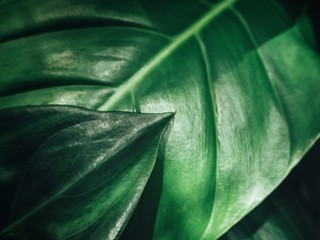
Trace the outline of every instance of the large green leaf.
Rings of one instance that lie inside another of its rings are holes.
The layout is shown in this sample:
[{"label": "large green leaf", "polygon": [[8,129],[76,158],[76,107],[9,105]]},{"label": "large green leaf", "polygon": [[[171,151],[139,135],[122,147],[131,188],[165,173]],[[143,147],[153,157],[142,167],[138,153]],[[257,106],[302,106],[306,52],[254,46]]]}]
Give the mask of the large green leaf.
[{"label": "large green leaf", "polygon": [[157,155],[160,138],[164,129],[170,119],[171,114],[157,114],[99,113],[75,107],[24,107],[0,111],[0,148],[1,156],[0,160],[1,222],[0,239],[116,239],[122,231],[132,213],[153,168]]},{"label": "large green leaf", "polygon": [[1,3],[1,34],[3,42],[0,46],[1,97],[0,104],[2,108],[27,105],[56,104],[69,104],[101,110],[122,110],[142,112],[177,112],[164,155],[164,164],[162,188],[154,235],[154,239],[213,239],[218,237],[259,203],[281,182],[319,135],[320,100],[317,95],[320,87],[319,55],[315,52],[307,19],[302,15],[292,19],[289,10],[276,1],[250,0],[228,0],[220,2],[166,0],[114,1],[73,1],[69,0],[47,1],[36,0],[20,2],[7,0]]}]

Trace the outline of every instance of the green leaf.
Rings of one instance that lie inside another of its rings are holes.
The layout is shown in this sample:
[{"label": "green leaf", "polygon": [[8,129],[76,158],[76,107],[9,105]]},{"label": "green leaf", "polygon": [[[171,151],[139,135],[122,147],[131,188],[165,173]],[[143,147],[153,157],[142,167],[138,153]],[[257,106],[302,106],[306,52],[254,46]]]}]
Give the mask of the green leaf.
[{"label": "green leaf", "polygon": [[76,107],[57,106],[47,107],[26,107],[4,110],[0,110],[0,129],[1,133],[0,144],[1,160],[0,164],[1,220],[0,239],[116,239],[122,231],[133,211],[138,201],[155,163],[160,139],[171,117],[171,114],[138,114],[113,112],[109,113],[100,113]]},{"label": "green leaf", "polygon": [[289,10],[276,1],[248,0],[203,1],[156,0],[124,1],[73,1],[69,0],[47,1],[34,0],[26,2],[4,1],[0,9],[2,18],[1,24],[0,69],[2,76],[0,87],[0,107],[4,108],[17,106],[51,104],[74,105],[101,110],[123,110],[147,113],[176,112],[175,119],[164,153],[164,166],[160,201],[154,235],[154,239],[216,239],[264,199],[288,174],[319,135],[320,129],[320,99],[317,94],[320,87],[320,60],[313,43],[308,21],[303,14],[292,18]]},{"label": "green leaf", "polygon": [[258,240],[271,239],[292,240],[315,239],[319,239],[320,235],[317,231],[318,227],[315,221],[312,217],[309,211],[301,200],[293,192],[286,195],[282,194],[277,196],[273,194],[247,216],[243,219],[218,240]]},{"label": "green leaf", "polygon": [[319,239],[319,235],[316,232],[317,227],[308,214],[310,213],[306,209],[296,197],[291,195],[287,195],[279,199],[285,202],[279,202],[277,198],[271,197],[260,205],[244,219],[222,237],[218,240],[252,240],[275,239],[292,240],[315,239]]},{"label": "green leaf", "polygon": [[218,240],[241,240],[279,239],[295,240],[312,239],[320,239],[319,223],[319,199],[318,195],[319,183],[319,174],[320,167],[318,159],[320,142],[319,140],[316,145],[311,149],[294,171],[292,171],[287,179],[264,201],[247,216],[238,223]]}]

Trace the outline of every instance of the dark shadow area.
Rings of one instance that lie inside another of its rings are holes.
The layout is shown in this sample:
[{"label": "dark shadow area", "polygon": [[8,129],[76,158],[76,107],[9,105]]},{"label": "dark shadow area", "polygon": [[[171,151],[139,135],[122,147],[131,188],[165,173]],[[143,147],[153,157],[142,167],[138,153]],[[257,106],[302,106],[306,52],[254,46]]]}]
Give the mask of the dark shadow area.
[{"label": "dark shadow area", "polygon": [[140,200],[125,229],[119,239],[122,240],[137,240],[152,239],[154,231],[156,218],[159,206],[160,198],[162,189],[164,156],[166,151],[166,144],[172,128],[173,121],[172,121],[165,132],[162,138],[160,145],[156,162],[153,170],[145,188],[141,196]]},{"label": "dark shadow area", "polygon": [[9,86],[9,87],[0,90],[0,97],[4,97],[8,96],[25,92],[54,87],[73,86],[77,85],[90,86],[94,85],[97,86],[112,87],[116,87],[116,85],[108,82],[103,82],[95,80],[82,78],[75,78],[65,77],[66,78],[57,77],[55,78],[53,77],[45,79],[32,79],[32,81],[26,82],[21,81],[19,84]]},{"label": "dark shadow area", "polygon": [[315,0],[307,0],[309,6],[308,13],[309,14],[314,31],[317,44],[317,49],[320,54],[320,13],[320,2]]},{"label": "dark shadow area", "polygon": [[141,29],[150,29],[145,26],[131,22],[117,20],[109,19],[95,19],[93,18],[79,17],[74,19],[70,18],[66,19],[61,19],[40,25],[36,25],[32,28],[28,28],[21,31],[14,32],[10,34],[4,36],[0,36],[0,44],[5,42],[27,37],[43,34],[56,32],[69,30],[84,29],[91,28],[114,27],[135,27]]},{"label": "dark shadow area", "polygon": [[316,143],[304,158],[302,162],[299,167],[295,170],[299,178],[298,186],[297,190],[299,195],[298,195],[300,200],[307,209],[318,227],[317,230],[320,235],[320,139]]},{"label": "dark shadow area", "polygon": [[317,46],[317,51],[320,52],[320,13],[319,15],[320,9],[320,2],[317,0],[280,0],[280,1],[285,7],[288,11],[289,15],[294,19],[295,19],[305,11],[310,19],[310,20],[312,27],[312,29],[314,33]]}]

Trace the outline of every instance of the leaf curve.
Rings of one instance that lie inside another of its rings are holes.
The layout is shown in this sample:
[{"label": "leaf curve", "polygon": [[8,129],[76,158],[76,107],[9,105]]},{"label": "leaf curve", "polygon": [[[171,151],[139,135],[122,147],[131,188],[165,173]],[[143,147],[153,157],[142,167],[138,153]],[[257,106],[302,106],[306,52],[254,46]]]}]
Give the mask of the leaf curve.
[{"label": "leaf curve", "polygon": [[[3,107],[31,104],[71,104],[97,109],[104,109],[149,112],[177,112],[174,126],[168,141],[165,159],[163,188],[154,239],[212,239],[218,237],[268,195],[288,173],[319,135],[319,101],[316,97],[319,86],[319,56],[309,44],[302,33],[304,27],[297,19],[292,20],[278,2],[274,1],[225,1],[217,5],[195,1],[187,1],[182,9],[178,1],[156,1],[151,4],[146,1],[139,1],[135,7],[119,10],[116,5],[109,5],[117,14],[105,16],[112,18],[125,19],[135,24],[138,16],[144,19],[144,29],[119,25],[50,33],[6,42],[1,47],[3,59],[11,58],[8,65],[13,66],[17,55],[22,61],[34,63],[24,69],[18,66],[11,69],[4,65],[1,69],[7,76],[4,82],[1,103]],[[41,88],[32,91],[33,82]],[[171,17],[173,12],[178,14],[179,19]],[[23,50],[23,46],[31,48],[29,52]],[[108,3],[94,2],[107,7]],[[32,61],[34,55],[38,56],[37,61]],[[33,25],[46,23],[34,21]],[[89,9],[80,3],[81,9]]]},{"label": "leaf curve", "polygon": [[140,197],[142,191],[149,177],[156,159],[160,138],[171,117],[171,114],[148,114],[110,113],[99,113],[76,107],[54,106],[46,107],[26,107],[1,110],[0,115],[1,127],[1,176],[6,175],[1,180],[1,195],[6,197],[1,201],[1,227],[0,236],[5,237],[21,237],[30,239],[82,239],[86,238],[103,239],[116,239],[123,229]]}]

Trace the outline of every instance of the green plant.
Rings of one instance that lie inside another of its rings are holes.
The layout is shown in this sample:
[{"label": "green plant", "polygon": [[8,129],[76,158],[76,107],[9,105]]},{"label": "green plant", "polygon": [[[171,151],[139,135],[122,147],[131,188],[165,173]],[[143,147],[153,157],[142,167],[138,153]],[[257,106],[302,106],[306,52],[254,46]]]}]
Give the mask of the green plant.
[{"label": "green plant", "polygon": [[0,62],[1,82],[0,86],[1,158],[0,186],[2,199],[1,237],[7,239],[99,239],[112,238],[159,239],[217,239],[261,202],[282,182],[320,135],[320,99],[317,94],[320,88],[320,60],[310,21],[300,5],[293,7],[284,2],[255,0],[193,1],[166,0],[76,1],[69,0],[43,1],[38,0],[18,1],[8,0],[0,3]]}]

